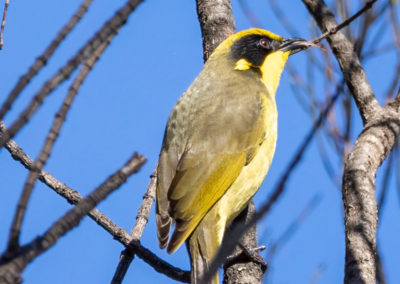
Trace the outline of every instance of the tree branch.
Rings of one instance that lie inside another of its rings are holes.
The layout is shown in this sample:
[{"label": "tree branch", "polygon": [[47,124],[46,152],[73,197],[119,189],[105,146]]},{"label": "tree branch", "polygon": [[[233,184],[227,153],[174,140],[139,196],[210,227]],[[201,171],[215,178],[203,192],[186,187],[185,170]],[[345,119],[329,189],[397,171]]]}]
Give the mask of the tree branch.
[{"label": "tree branch", "polygon": [[394,146],[400,132],[400,126],[399,113],[394,112],[385,107],[385,112],[382,113],[380,118],[368,124],[358,138],[353,149],[349,154],[345,162],[342,188],[345,213],[346,243],[346,252],[345,283],[375,283],[376,279],[376,235],[378,215],[375,194],[375,181],[376,173],[378,168]]},{"label": "tree branch", "polygon": [[9,4],[9,0],[6,0],[4,5],[3,16],[1,24],[0,33],[0,51],[3,47],[4,43],[4,31],[6,22],[6,18]]},{"label": "tree branch", "polygon": [[312,40],[313,43],[318,43],[321,41],[325,38],[330,36],[336,33],[344,27],[348,26],[349,24],[363,14],[363,13],[372,8],[373,4],[378,0],[371,0],[367,2],[366,3],[363,8],[359,10],[359,11],[349,18],[344,21],[340,24],[336,25],[334,28],[327,31],[315,39]]},{"label": "tree branch", "polygon": [[[364,123],[364,125],[373,118],[375,114],[381,110],[381,108],[373,92],[366,76],[365,72],[360,63],[359,59],[354,51],[354,46],[345,36],[342,31],[338,31],[327,38],[330,46],[338,62],[344,77],[346,83],[350,91],[354,98]],[[322,31],[330,33],[331,30],[335,30],[338,25],[333,14],[326,5],[323,0],[302,0]],[[376,0],[370,0],[368,5],[372,5]],[[361,9],[364,11],[367,9]]]},{"label": "tree branch", "polygon": [[[136,219],[136,223],[132,230],[130,235],[132,239],[132,242],[138,242],[141,238],[144,229],[148,221],[148,217],[153,203],[155,199],[156,189],[156,180],[157,174],[156,170],[151,176],[150,183],[144,196],[143,197],[143,201],[138,211]],[[121,253],[119,262],[113,278],[111,282],[113,284],[118,284],[122,282],[131,263],[135,255],[128,249],[124,249]]]},{"label": "tree branch", "polygon": [[20,197],[14,217],[10,232],[7,251],[8,254],[12,254],[17,251],[19,244],[19,240],[22,223],[24,218],[27,206],[37,178],[39,177],[40,173],[47,161],[53,148],[54,144],[58,137],[62,126],[65,121],[68,112],[77,94],[80,87],[99,58],[103,53],[115,35],[113,33],[107,41],[102,44],[98,48],[92,55],[83,65],[79,73],[70,87],[66,96],[60,108],[55,116],[51,127],[36,161],[35,162],[32,170],[30,170],[29,174],[24,186],[23,191]]},{"label": "tree branch", "polygon": [[85,0],[71,18],[66,25],[62,28],[54,39],[45,50],[42,55],[40,55],[30,67],[26,73],[20,77],[17,83],[8,96],[6,100],[3,104],[0,110],[0,120],[2,120],[11,107],[13,103],[19,95],[31,80],[41,69],[47,62],[61,43],[79,22],[87,11],[92,1],[93,0]]},{"label": "tree branch", "polygon": [[[352,45],[340,31],[327,39],[338,61],[347,84],[359,110],[364,123],[364,129],[358,138],[353,149],[348,155],[345,161],[342,188],[345,213],[346,245],[345,283],[376,283],[376,257],[377,253],[376,242],[376,235],[378,215],[375,194],[375,180],[377,169],[391,151],[400,132],[399,112],[394,107],[395,103],[382,109],[378,104]],[[329,31],[336,22],[332,13],[322,0],[302,0],[318,24],[322,31]],[[376,1],[368,1],[370,6]]]},{"label": "tree branch", "polygon": [[197,12],[200,25],[202,33],[203,47],[203,51],[204,61],[206,61],[216,47],[224,40],[229,36],[235,33],[236,29],[233,15],[230,0],[197,0]]},{"label": "tree branch", "polygon": [[2,139],[0,139],[0,149],[4,146],[9,139],[13,138],[16,133],[25,125],[41,105],[47,96],[57,87],[68,78],[77,67],[97,50],[100,45],[107,41],[110,36],[117,34],[120,28],[124,25],[131,14],[142,1],[143,0],[129,0],[126,4],[117,11],[112,18],[105,23],[98,32],[96,32],[92,38],[61,68],[48,80],[45,83],[32,99],[29,104],[15,121],[12,123],[7,132],[5,132]]},{"label": "tree branch", "polygon": [[[262,256],[259,254],[259,250],[253,250],[258,247],[257,229],[256,225],[253,225],[240,240],[240,245],[236,246],[232,254],[228,258],[234,261],[225,261],[224,266],[223,284],[251,283],[254,284],[259,283],[261,284],[263,279],[264,274],[267,268],[266,266],[253,260],[250,260],[248,254],[247,256],[242,246],[244,246],[247,251],[254,251],[255,257],[260,259],[263,262]],[[225,236],[231,236],[230,231],[238,226],[242,226],[248,222],[256,213],[256,208],[252,199],[249,204],[243,212],[236,218],[231,226],[226,232]]]},{"label": "tree branch", "polygon": [[[124,166],[111,176],[91,193],[79,202],[75,207],[70,210],[47,230],[42,236],[37,238],[27,245],[22,247],[18,255],[9,260],[3,258],[0,268],[0,283],[14,283],[21,280],[20,275],[28,264],[34,260],[38,256],[56,244],[59,238],[63,236],[78,225],[83,218],[88,213],[111,193],[122,185],[127,180],[129,176],[139,171],[146,160],[143,156],[135,153]],[[14,276],[12,280],[10,274]]]},{"label": "tree branch", "polygon": [[398,112],[400,112],[400,87],[395,98],[393,101],[394,102],[389,103],[392,105],[393,109],[397,111]]},{"label": "tree branch", "polygon": [[[181,282],[190,283],[190,273],[182,270],[171,265],[159,258],[153,253],[144,247],[138,242],[132,242],[132,237],[123,229],[119,227],[105,215],[95,208],[88,213],[88,216],[109,233],[112,237],[130,250],[132,254],[135,254],[144,261],[150,265],[157,271],[166,275],[171,278]],[[42,170],[39,176],[39,180],[45,184],[67,200],[71,204],[76,204],[83,199],[77,191],[70,188],[66,185],[55,178],[49,173]],[[29,170],[32,170],[34,163],[26,153],[11,139],[5,146],[15,160],[20,162],[23,166]],[[4,124],[0,120],[0,137],[5,130],[6,130]]]}]

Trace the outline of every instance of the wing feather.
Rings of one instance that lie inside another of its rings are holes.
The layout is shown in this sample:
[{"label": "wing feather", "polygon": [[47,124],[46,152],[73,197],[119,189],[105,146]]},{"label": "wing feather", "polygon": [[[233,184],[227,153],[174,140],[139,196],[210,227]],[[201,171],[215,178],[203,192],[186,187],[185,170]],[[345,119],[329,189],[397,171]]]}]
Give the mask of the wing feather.
[{"label": "wing feather", "polygon": [[[201,78],[202,72],[189,89],[180,99],[171,114],[166,130],[158,167],[157,200],[157,223],[160,246],[165,247],[168,241],[171,222],[171,217],[176,223],[175,231],[168,245],[168,253],[173,252],[188,238],[204,216],[229,188],[239,175],[242,169],[253,159],[265,135],[265,120],[263,108],[267,96],[259,93],[261,81],[249,83],[249,78],[245,78],[240,75],[234,80],[230,77],[229,81],[223,80],[224,73],[211,83],[210,79]],[[255,88],[246,92],[246,98],[239,94],[236,89],[247,84],[249,89]],[[213,90],[224,90],[224,95],[210,92],[211,85]],[[200,86],[197,82],[203,82]],[[205,82],[210,82],[208,86]]]},{"label": "wing feather", "polygon": [[[211,162],[213,171],[210,174],[208,163],[202,163],[202,167],[192,168],[186,171],[182,176],[191,176],[191,171],[195,170],[196,172],[207,173],[207,175],[203,175],[193,188],[198,192],[191,194],[187,194],[177,200],[171,200],[171,215],[173,215],[176,221],[176,228],[168,246],[168,252],[171,253],[179,247],[193,231],[204,216],[209,210],[226,191],[229,187],[236,179],[240,173],[246,162],[246,152],[227,155],[220,157],[214,157],[217,161]],[[182,178],[178,183],[182,190],[186,188]]]}]

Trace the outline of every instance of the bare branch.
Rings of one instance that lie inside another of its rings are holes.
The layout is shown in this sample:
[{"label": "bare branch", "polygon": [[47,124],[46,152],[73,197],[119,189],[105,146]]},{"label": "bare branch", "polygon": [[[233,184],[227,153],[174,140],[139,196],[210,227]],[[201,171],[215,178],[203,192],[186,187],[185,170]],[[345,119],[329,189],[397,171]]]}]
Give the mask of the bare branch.
[{"label": "bare branch", "polygon": [[68,78],[77,67],[85,60],[93,54],[93,52],[111,36],[117,34],[120,28],[124,25],[131,14],[142,1],[143,0],[129,0],[123,7],[119,9],[111,19],[107,21],[97,33],[61,68],[48,80],[45,83],[32,99],[29,104],[16,120],[12,123],[7,132],[4,133],[3,137],[0,141],[0,149],[4,146],[8,140],[12,138],[29,120],[41,105],[46,97],[57,87]]},{"label": "bare branch", "polygon": [[27,72],[19,78],[18,82],[8,96],[6,100],[3,104],[0,110],[0,120],[3,119],[5,114],[7,113],[18,96],[27,85],[30,81],[41,69],[47,62],[61,43],[79,22],[87,11],[92,1],[93,0],[84,0],[83,2],[68,22],[59,32],[43,53],[35,61],[29,68]]},{"label": "bare branch", "polygon": [[398,114],[387,108],[380,119],[371,124],[368,124],[357,140],[353,149],[347,157],[344,168],[343,181],[343,198],[345,213],[346,241],[346,254],[345,283],[375,283],[376,279],[376,258],[377,251],[376,247],[377,213],[377,206],[375,196],[375,178],[377,169],[386,157],[393,147],[400,132],[400,122]]},{"label": "bare branch", "polygon": [[[358,138],[354,147],[347,157],[344,168],[343,181],[342,185],[345,214],[346,240],[346,254],[345,283],[376,283],[376,250],[377,208],[375,194],[375,178],[377,169],[393,147],[400,130],[400,125],[398,111],[394,111],[393,107],[389,105],[383,109],[378,104],[352,45],[340,31],[327,39],[338,61],[349,89],[356,102],[365,126],[364,130]],[[303,0],[322,31],[329,31],[336,23],[334,16],[322,0]]]},{"label": "bare branch", "polygon": [[394,161],[394,157],[395,153],[393,151],[389,156],[386,167],[382,182],[381,191],[378,204],[378,223],[381,219],[381,217],[383,213],[383,210],[386,199],[387,193],[389,186],[389,182],[392,170],[392,164]]},{"label": "bare branch", "polygon": [[377,253],[375,257],[376,261],[376,283],[379,284],[386,284],[386,277],[384,271],[382,260],[380,256],[382,255],[379,249],[379,246],[377,246]]},{"label": "bare branch", "polygon": [[313,273],[311,278],[309,282],[309,284],[315,284],[320,283],[320,279],[323,273],[325,272],[326,268],[326,264],[324,263],[320,263]]},{"label": "bare branch", "polygon": [[[148,221],[148,217],[153,203],[155,199],[156,189],[156,180],[157,174],[156,169],[151,176],[150,183],[144,196],[143,197],[143,201],[138,211],[136,219],[136,223],[131,232],[131,237],[133,242],[138,242],[141,238],[144,229]],[[113,278],[111,282],[113,284],[118,284],[122,282],[129,267],[135,255],[128,249],[124,249],[121,253],[119,262]]]},{"label": "bare branch", "polygon": [[239,5],[246,17],[253,27],[262,27],[262,26],[256,15],[255,15],[249,7],[247,3],[247,0],[239,0]]},{"label": "bare branch", "polygon": [[286,30],[289,34],[293,36],[297,36],[300,34],[291,22],[285,15],[279,5],[277,0],[268,0],[269,3],[272,11],[275,15],[278,20],[281,24]]},{"label": "bare branch", "polygon": [[275,242],[271,244],[267,252],[268,260],[269,260],[276,254],[277,250],[283,246],[293,235],[297,231],[300,226],[308,217],[315,209],[319,204],[321,202],[322,198],[320,194],[315,194],[311,200],[307,204],[300,213],[284,231]]},{"label": "bare branch", "polygon": [[320,36],[312,40],[313,43],[318,43],[324,39],[336,33],[344,27],[348,26],[350,23],[356,19],[366,11],[372,7],[373,5],[377,0],[369,0],[369,2],[368,0],[362,9],[361,9],[351,17],[347,19],[343,22],[341,24],[337,25],[333,28],[327,31]]},{"label": "bare branch", "polygon": [[204,61],[206,61],[211,54],[214,49],[225,39],[236,32],[235,24],[232,12],[230,0],[197,0],[197,12],[202,32]]},{"label": "bare branch", "polygon": [[149,185],[145,194],[143,197],[143,201],[138,211],[138,213],[136,219],[136,223],[131,232],[131,235],[133,239],[138,241],[141,237],[143,233],[143,231],[148,221],[148,216],[149,216],[152,205],[153,204],[155,199],[156,189],[157,171],[155,170],[151,177]]},{"label": "bare branch", "polygon": [[149,250],[140,245],[138,242],[130,242],[127,246],[132,252],[143,260],[147,263],[157,271],[177,281],[186,283],[190,283],[190,272],[182,270],[171,265],[158,257],[153,253]]},{"label": "bare branch", "polygon": [[40,173],[47,161],[49,157],[55,142],[59,135],[62,126],[65,121],[68,112],[77,94],[80,87],[99,58],[111,41],[114,36],[113,33],[108,40],[101,45],[99,47],[85,63],[69,89],[67,94],[59,110],[56,114],[53,123],[45,140],[45,142],[37,159],[34,164],[33,170],[30,171],[18,203],[11,228],[8,245],[7,253],[11,254],[16,251],[19,245],[19,240],[21,228],[25,214],[26,209],[37,178],[39,177]]},{"label": "bare branch", "polygon": [[[122,244],[144,261],[150,265],[157,271],[166,275],[171,278],[182,282],[189,283],[190,279],[190,273],[182,270],[171,265],[159,258],[149,250],[145,248],[137,242],[131,242],[132,240],[131,236],[123,229],[119,227],[105,215],[96,209],[92,209],[88,214],[88,216],[104,229],[116,240]],[[72,204],[76,204],[83,199],[77,191],[70,188],[66,185],[55,178],[49,173],[45,171],[41,171],[39,179],[41,181]],[[34,162],[29,157],[12,139],[5,146],[15,160],[21,162],[23,166],[29,170],[33,169]],[[0,121],[0,137],[5,130],[6,130],[4,124]],[[1,268],[1,258],[0,260],[0,270]],[[13,266],[12,262],[10,265]]]},{"label": "bare branch", "polygon": [[[83,199],[73,208],[51,226],[42,236],[37,238],[27,245],[22,248],[16,257],[13,257],[11,260],[0,268],[0,283],[13,283],[9,281],[10,274],[15,275],[15,279],[17,280],[21,279],[20,275],[28,264],[34,260],[38,256],[56,244],[59,238],[63,236],[78,225],[83,218],[88,213],[111,193],[125,183],[129,176],[139,171],[146,160],[144,157],[136,153],[134,154],[125,165],[111,176],[91,193]],[[15,265],[10,265],[9,262],[13,263]]]},{"label": "bare branch", "polygon": [[4,43],[4,31],[6,22],[6,18],[9,4],[9,0],[6,0],[4,5],[3,16],[1,24],[0,33],[0,51],[3,47]]},{"label": "bare branch", "polygon": [[[235,247],[233,252],[224,263],[224,272],[223,283],[226,284],[244,283],[261,284],[263,281],[263,277],[267,267],[262,257],[259,253],[260,249],[265,249],[265,246],[258,248],[257,227],[254,225],[241,237],[239,245]],[[244,211],[242,211],[232,224],[225,234],[225,239],[230,239],[231,231],[234,231],[236,227],[240,227],[247,223],[256,213],[256,208],[252,199]],[[252,255],[248,255],[250,251]],[[257,258],[259,261],[255,261]]]},{"label": "bare branch", "polygon": [[396,96],[393,102],[389,104],[391,104],[393,108],[394,109],[398,112],[400,112],[400,88],[399,88]]},{"label": "bare branch", "polygon": [[[354,51],[354,46],[345,36],[340,30],[328,37],[328,41],[334,54],[337,59],[347,85],[356,102],[358,108],[365,125],[375,114],[381,110],[381,108],[373,92],[366,76],[365,72],[360,63],[359,59]],[[333,14],[326,5],[323,0],[302,0],[317,23],[322,31],[328,33],[338,25]],[[376,1],[372,0],[367,2],[372,2],[371,6]]]}]

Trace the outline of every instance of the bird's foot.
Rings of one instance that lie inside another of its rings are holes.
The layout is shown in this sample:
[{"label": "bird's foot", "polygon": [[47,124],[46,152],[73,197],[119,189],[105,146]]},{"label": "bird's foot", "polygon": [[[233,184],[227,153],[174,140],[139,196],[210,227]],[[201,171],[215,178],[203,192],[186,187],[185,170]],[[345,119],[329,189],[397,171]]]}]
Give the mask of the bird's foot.
[{"label": "bird's foot", "polygon": [[265,246],[261,246],[253,248],[248,247],[240,243],[239,244],[241,250],[236,252],[229,256],[227,258],[224,267],[229,266],[234,263],[246,260],[249,261],[256,263],[261,266],[260,267],[264,272],[267,268],[267,264],[259,253],[259,252],[264,250],[266,248]]}]

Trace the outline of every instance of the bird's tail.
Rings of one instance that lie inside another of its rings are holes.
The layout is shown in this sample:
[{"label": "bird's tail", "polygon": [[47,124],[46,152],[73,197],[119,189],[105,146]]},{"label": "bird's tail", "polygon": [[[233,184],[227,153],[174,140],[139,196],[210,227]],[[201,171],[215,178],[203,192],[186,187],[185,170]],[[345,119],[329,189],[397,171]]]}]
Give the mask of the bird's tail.
[{"label": "bird's tail", "polygon": [[[206,221],[209,219],[214,219],[206,216],[200,223],[192,234],[187,242],[187,245],[189,252],[191,260],[191,284],[200,284],[200,280],[204,274],[209,268],[213,259],[218,251],[219,248],[222,241],[221,234],[216,227],[215,218],[213,223]],[[212,284],[219,284],[218,274],[217,272],[209,283]]]}]

